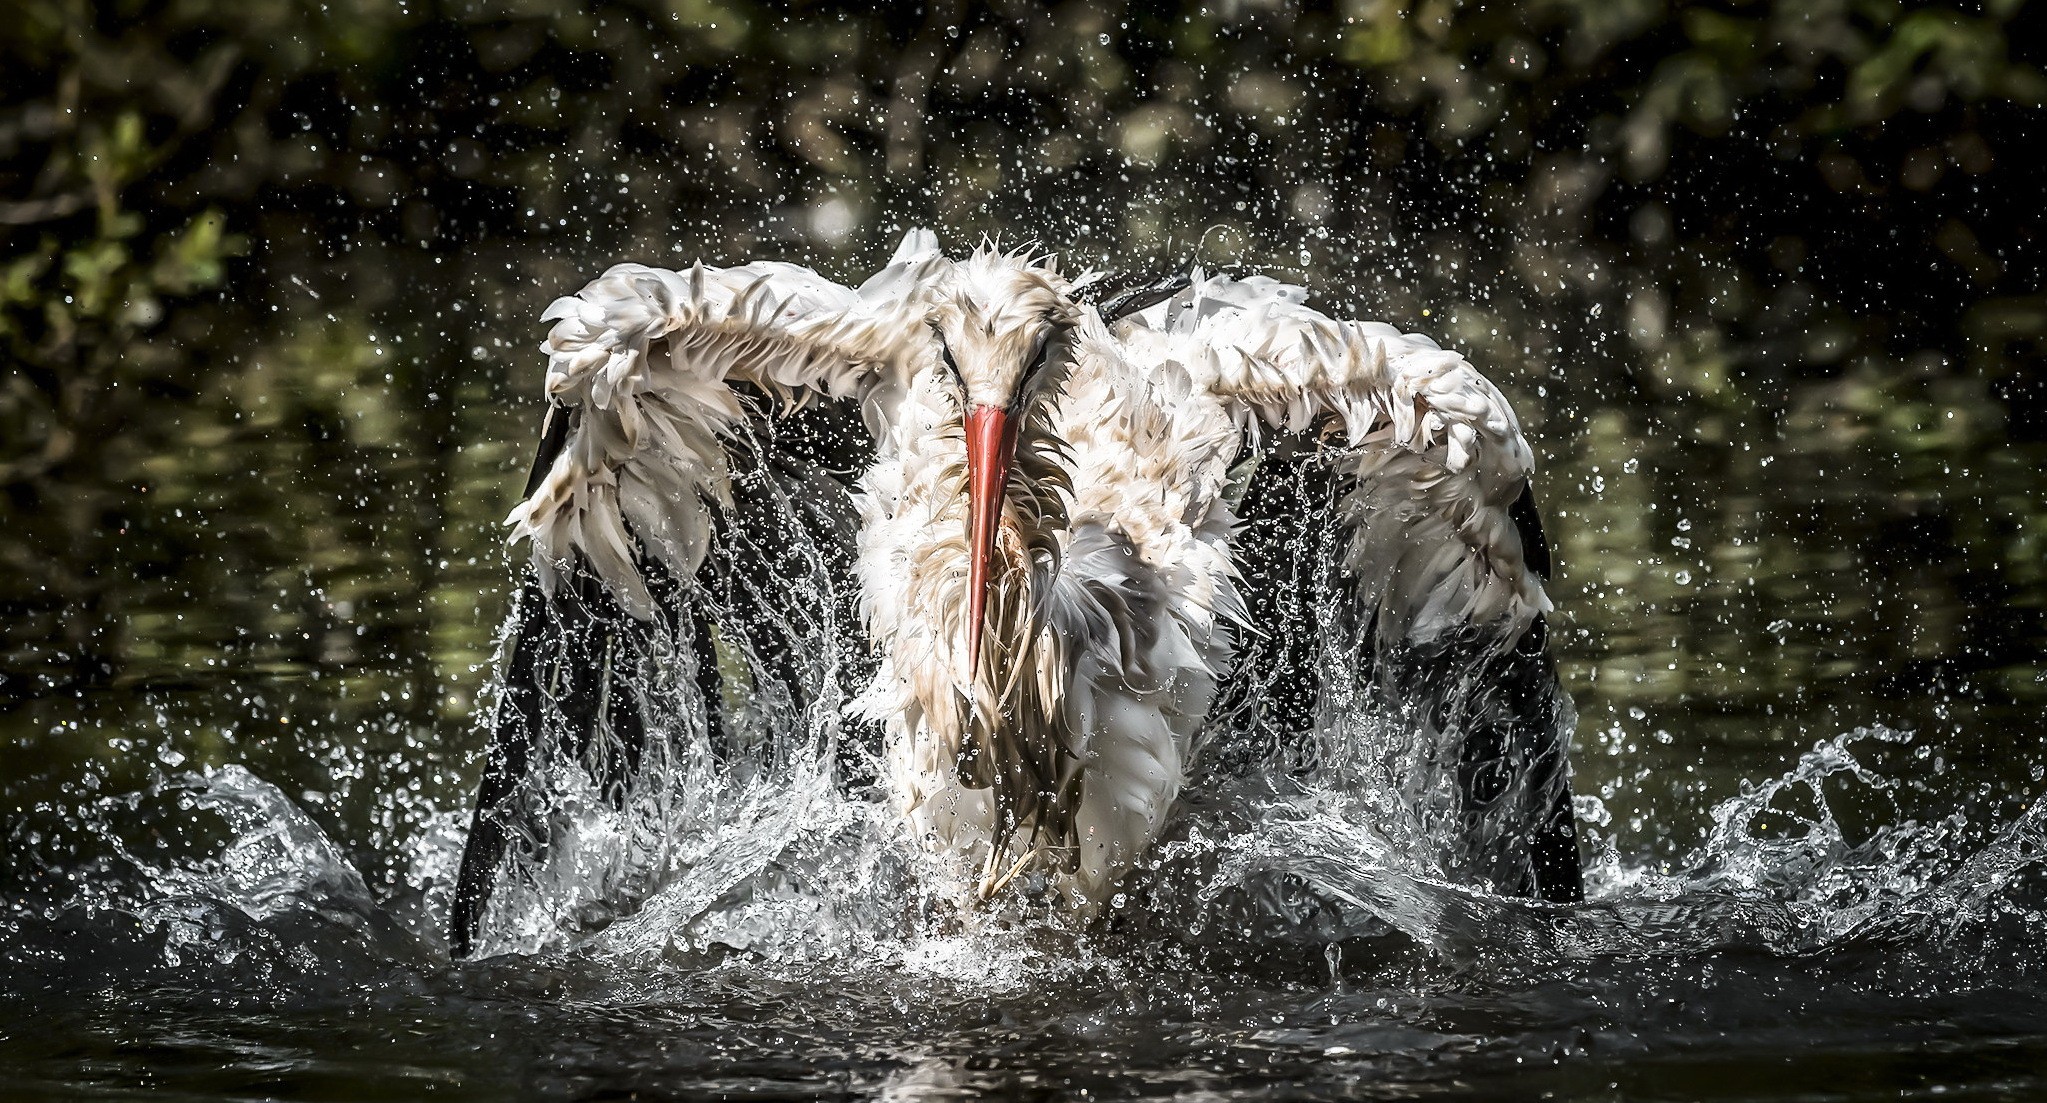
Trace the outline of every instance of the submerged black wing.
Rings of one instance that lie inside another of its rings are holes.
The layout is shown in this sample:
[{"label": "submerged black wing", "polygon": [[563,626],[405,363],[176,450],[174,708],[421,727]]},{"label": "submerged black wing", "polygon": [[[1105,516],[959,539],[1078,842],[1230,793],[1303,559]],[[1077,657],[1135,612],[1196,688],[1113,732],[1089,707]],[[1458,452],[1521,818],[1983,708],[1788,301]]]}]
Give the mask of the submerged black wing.
[{"label": "submerged black wing", "polygon": [[1367,773],[1353,781],[1395,792],[1417,839],[1441,840],[1443,872],[1506,892],[1566,903],[1583,896],[1566,757],[1576,717],[1547,650],[1549,553],[1530,484],[1532,457],[1504,397],[1459,356],[1382,325],[1334,321],[1301,305],[1300,290],[1256,277],[1203,281],[1147,319],[1199,383],[1240,421],[1246,440],[1234,557],[1251,623],[1216,711],[1225,728],[1217,758],[1288,763],[1301,774]]},{"label": "submerged black wing", "polygon": [[859,400],[891,381],[893,343],[915,327],[899,317],[935,255],[906,245],[891,268],[858,293],[781,264],[677,273],[624,265],[550,309],[550,408],[528,493],[511,520],[535,550],[508,623],[484,772],[450,910],[450,942],[456,957],[475,953],[510,885],[526,905],[502,923],[594,928],[635,907],[674,865],[674,834],[705,770],[780,769],[793,740],[836,729],[813,722],[862,656],[849,583],[855,524],[848,485],[873,454]]},{"label": "submerged black wing", "polygon": [[[509,618],[484,767],[450,910],[451,951],[459,958],[471,954],[500,880],[547,862],[565,808],[548,771],[576,767],[609,811],[623,814],[644,789],[649,744],[696,736],[725,767],[747,760],[767,727],[794,731],[839,685],[859,679],[867,651],[850,629],[856,622],[855,594],[837,581],[851,577],[855,525],[847,474],[864,467],[872,448],[847,408],[827,405],[768,422],[730,450],[732,503],[713,512],[716,535],[695,576],[679,580],[633,536],[633,559],[655,604],[652,617],[633,617],[579,553],[548,587],[529,564]],[[574,925],[589,929],[634,905],[658,871],[648,870],[609,885],[592,881]],[[841,772],[858,782],[872,757],[847,747]],[[821,679],[836,668],[833,686]]]}]

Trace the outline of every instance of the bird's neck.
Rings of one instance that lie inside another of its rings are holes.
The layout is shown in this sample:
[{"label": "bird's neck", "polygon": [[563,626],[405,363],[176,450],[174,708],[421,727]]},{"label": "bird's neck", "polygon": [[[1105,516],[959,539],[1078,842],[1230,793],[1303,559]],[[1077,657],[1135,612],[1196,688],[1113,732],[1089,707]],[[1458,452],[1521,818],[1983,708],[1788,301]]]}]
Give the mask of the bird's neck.
[{"label": "bird's neck", "polygon": [[[931,417],[927,425],[908,424],[880,478],[870,478],[868,536],[875,544],[871,561],[878,574],[868,592],[891,594],[868,605],[869,626],[878,645],[895,654],[899,671],[917,672],[911,683],[923,712],[935,719],[976,700],[986,705],[1014,695],[1014,682],[1033,677],[1043,658],[1039,605],[1057,569],[1066,520],[1064,455],[1043,414],[1025,414],[1003,498],[990,560],[978,662],[971,652],[970,542],[965,449],[958,417]],[[964,732],[969,717],[961,715],[957,729]]]},{"label": "bird's neck", "polygon": [[864,483],[861,569],[869,631],[888,661],[873,704],[874,715],[900,725],[896,753],[916,780],[904,783],[915,793],[950,784],[991,793],[995,821],[987,827],[1006,842],[991,851],[988,878],[998,879],[1030,845],[1066,835],[1077,770],[1071,752],[1080,745],[1067,714],[1072,655],[1048,625],[1046,603],[1056,581],[1067,528],[1068,460],[1045,412],[1026,414],[1003,500],[990,566],[979,662],[970,657],[969,535],[964,438],[956,405],[928,394],[911,396],[881,458]]}]

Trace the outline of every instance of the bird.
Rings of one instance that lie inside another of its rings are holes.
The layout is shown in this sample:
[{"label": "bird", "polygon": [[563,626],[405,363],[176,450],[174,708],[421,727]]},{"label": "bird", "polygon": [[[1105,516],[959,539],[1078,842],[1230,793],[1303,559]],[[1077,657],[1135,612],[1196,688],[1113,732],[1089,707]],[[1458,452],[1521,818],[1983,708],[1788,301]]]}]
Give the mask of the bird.
[{"label": "bird", "polygon": [[[788,603],[772,541],[791,537],[787,516],[747,529],[749,485],[780,485],[840,564],[863,656],[845,713],[880,734],[875,777],[911,842],[953,864],[968,902],[996,900],[1028,882],[1086,923],[1159,838],[1201,757],[1232,716],[1299,733],[1337,698],[1372,693],[1428,740],[1448,737],[1461,835],[1450,865],[1496,890],[1562,903],[1583,897],[1566,762],[1573,715],[1547,648],[1549,553],[1533,495],[1533,453],[1505,396],[1461,355],[1386,323],[1337,319],[1310,306],[1304,288],[1268,276],[1183,269],[1152,282],[1062,272],[1055,255],[988,242],[952,258],[921,228],[857,288],[783,261],[669,270],[626,262],[545,308],[545,416],[534,470],[507,524],[532,553],[510,622],[484,771],[451,907],[451,947],[459,958],[479,945],[496,887],[521,856],[547,847],[547,801],[562,782],[548,755],[566,756],[615,802],[629,799],[650,734],[644,698],[649,655],[684,655],[709,726],[730,725],[734,652],[751,657],[757,686],[806,684],[779,615],[741,626],[714,620],[715,593]],[[1318,660],[1313,632],[1276,633],[1272,622],[1307,605],[1347,642]],[[819,409],[854,427],[823,443],[778,435]],[[1332,601],[1310,600],[1289,561],[1306,556]]]}]

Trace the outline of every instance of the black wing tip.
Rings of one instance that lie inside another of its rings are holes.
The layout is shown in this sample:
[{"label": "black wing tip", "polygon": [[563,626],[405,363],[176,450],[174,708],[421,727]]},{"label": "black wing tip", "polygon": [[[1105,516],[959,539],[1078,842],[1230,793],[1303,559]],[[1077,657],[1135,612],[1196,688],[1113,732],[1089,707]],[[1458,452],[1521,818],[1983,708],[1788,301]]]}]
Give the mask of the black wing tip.
[{"label": "black wing tip", "polygon": [[1509,508],[1509,516],[1515,526],[1522,544],[1523,556],[1529,567],[1546,582],[1551,578],[1553,567],[1551,551],[1546,538],[1539,508],[1535,500],[1532,481],[1525,481],[1521,492]]},{"label": "black wing tip", "polygon": [[[451,957],[462,961],[473,954],[509,841],[497,807],[508,798],[520,769],[530,758],[539,721],[528,695],[534,691],[533,651],[545,629],[545,599],[536,574],[529,571],[516,601],[518,626],[505,676],[506,682],[493,728],[485,770],[457,874],[457,884],[450,908],[448,937]],[[561,454],[580,419],[578,411],[549,400],[544,414],[540,437],[522,496],[529,499],[538,489]]]},{"label": "black wing tip", "polygon": [[[485,822],[484,810],[479,806],[458,873],[457,886],[450,905],[448,938],[451,958],[458,961],[472,957],[495,884],[498,860],[502,856],[503,842],[501,837],[480,847],[481,836],[501,835]],[[489,858],[482,857],[487,850]]]},{"label": "black wing tip", "polygon": [[1094,288],[1098,312],[1106,324],[1113,325],[1120,320],[1165,301],[1192,285],[1192,272],[1183,268],[1161,277],[1108,277]]},{"label": "black wing tip", "polygon": [[1570,792],[1566,790],[1557,812],[1539,828],[1532,843],[1530,855],[1535,897],[1548,904],[1571,905],[1583,903],[1586,899],[1582,858],[1579,852],[1573,812],[1570,803]]},{"label": "black wing tip", "polygon": [[522,774],[531,760],[540,723],[537,708],[536,655],[548,626],[547,600],[536,572],[529,570],[515,601],[516,627],[493,724],[470,827],[458,869],[456,889],[450,906],[449,941],[453,958],[469,957],[480,931],[510,839],[504,819]]},{"label": "black wing tip", "polygon": [[565,447],[568,437],[579,418],[576,410],[562,406],[550,400],[544,416],[541,437],[522,497],[529,498],[537,491]]}]

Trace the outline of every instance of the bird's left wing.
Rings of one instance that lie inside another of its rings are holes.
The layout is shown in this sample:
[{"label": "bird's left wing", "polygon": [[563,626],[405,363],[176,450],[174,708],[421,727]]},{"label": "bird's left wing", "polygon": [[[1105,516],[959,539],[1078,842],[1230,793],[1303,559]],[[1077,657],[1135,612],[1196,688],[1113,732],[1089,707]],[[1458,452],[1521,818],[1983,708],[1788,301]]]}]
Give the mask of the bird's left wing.
[{"label": "bird's left wing", "polygon": [[1264,277],[1197,276],[1186,289],[1122,324],[1118,332],[1140,358],[1176,364],[1244,430],[1238,557],[1254,622],[1297,627],[1291,646],[1246,647],[1235,679],[1275,698],[1295,697],[1293,727],[1330,726],[1332,708],[1372,701],[1453,770],[1464,854],[1449,861],[1509,890],[1568,900],[1580,893],[1564,756],[1574,718],[1545,649],[1549,555],[1533,500],[1531,451],[1503,394],[1462,356],[1383,323],[1338,320],[1306,306],[1304,290]]},{"label": "bird's left wing", "polygon": [[[842,469],[861,463],[903,389],[909,357],[923,347],[924,295],[948,265],[929,231],[912,231],[887,267],[856,290],[782,262],[673,271],[623,263],[547,309],[547,420],[526,495],[508,518],[515,540],[531,540],[531,564],[512,616],[483,778],[451,908],[451,944],[458,957],[472,952],[496,886],[516,855],[529,868],[545,858],[563,800],[564,762],[615,806],[628,799],[653,727],[644,692],[659,654],[683,650],[712,733],[732,697],[797,685],[790,635],[819,620],[818,603],[783,575],[847,570],[853,518]],[[719,683],[736,661],[751,669],[740,688]]]}]

